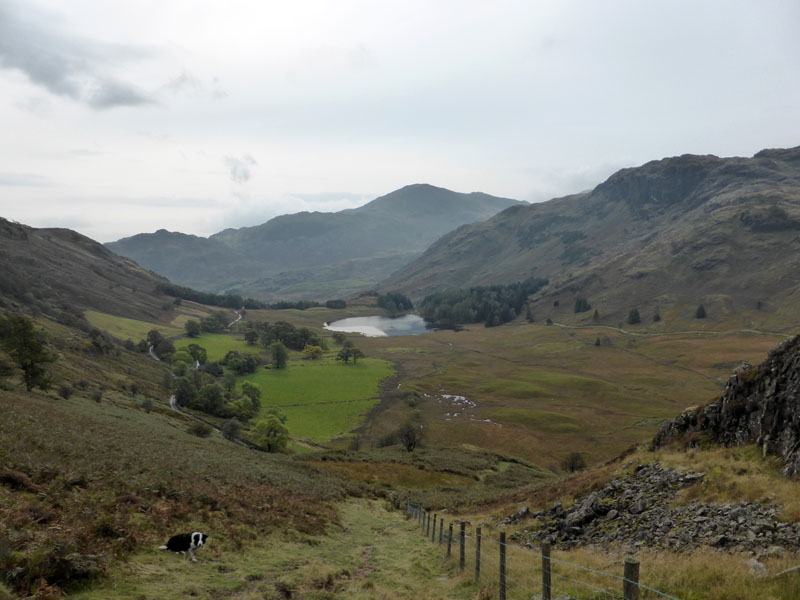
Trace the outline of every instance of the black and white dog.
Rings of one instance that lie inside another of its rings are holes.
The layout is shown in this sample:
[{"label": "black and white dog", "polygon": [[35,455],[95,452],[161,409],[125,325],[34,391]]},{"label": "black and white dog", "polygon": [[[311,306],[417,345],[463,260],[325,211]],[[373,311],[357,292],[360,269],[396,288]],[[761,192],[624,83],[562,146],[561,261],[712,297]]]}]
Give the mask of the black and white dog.
[{"label": "black and white dog", "polygon": [[208,536],[200,532],[186,533],[173,536],[168,540],[167,544],[159,547],[159,550],[168,550],[180,553],[188,552],[188,555],[193,562],[197,562],[193,551],[203,546]]}]

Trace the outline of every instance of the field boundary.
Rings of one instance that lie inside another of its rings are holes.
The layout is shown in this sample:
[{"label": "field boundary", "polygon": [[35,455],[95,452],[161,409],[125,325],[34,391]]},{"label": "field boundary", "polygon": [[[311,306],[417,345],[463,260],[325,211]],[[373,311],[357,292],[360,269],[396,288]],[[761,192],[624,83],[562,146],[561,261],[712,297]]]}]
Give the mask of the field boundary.
[{"label": "field boundary", "polygon": [[[544,541],[538,550],[508,543],[505,532],[500,532],[500,539],[495,539],[482,533],[481,526],[470,532],[467,528],[471,523],[464,521],[454,520],[445,525],[445,518],[427,510],[409,500],[406,507],[407,516],[416,520],[425,539],[439,546],[447,560],[458,560],[459,570],[465,572],[467,568],[474,569],[474,582],[485,586],[482,598],[497,598],[501,600],[539,598],[543,600],[638,600],[647,598],[663,600],[681,600],[677,597],[639,583],[639,561],[631,557],[624,558],[622,575],[598,570],[553,557],[550,543]],[[497,548],[497,559],[491,556],[493,548]],[[454,525],[458,529],[454,535]]]}]

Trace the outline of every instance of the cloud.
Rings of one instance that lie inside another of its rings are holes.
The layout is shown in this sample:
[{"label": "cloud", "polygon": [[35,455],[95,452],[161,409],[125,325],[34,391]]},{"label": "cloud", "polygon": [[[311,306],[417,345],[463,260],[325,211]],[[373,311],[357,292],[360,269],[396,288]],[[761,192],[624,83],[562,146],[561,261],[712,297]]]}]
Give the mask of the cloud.
[{"label": "cloud", "polygon": [[230,178],[234,183],[243,184],[250,180],[251,175],[250,166],[254,166],[258,164],[251,155],[246,154],[240,159],[226,155],[223,160],[230,171]]},{"label": "cloud", "polygon": [[98,110],[122,106],[138,106],[155,102],[149,95],[130,83],[119,80],[106,71],[109,65],[130,60],[139,60],[150,54],[145,49],[133,46],[106,43],[68,34],[59,30],[49,15],[40,14],[28,5],[7,0],[0,0],[0,67],[22,71],[31,82],[48,90],[51,94],[70,98]]},{"label": "cloud", "polygon": [[181,74],[171,80],[160,89],[163,91],[174,95],[181,94],[185,94],[194,97],[209,97],[215,100],[218,100],[227,96],[226,92],[220,88],[220,82],[217,77],[213,77],[210,84],[206,83],[185,69],[181,73]]},{"label": "cloud", "polygon": [[43,187],[51,185],[50,181],[45,177],[33,174],[15,173],[4,173],[0,172],[0,186],[29,187]]}]

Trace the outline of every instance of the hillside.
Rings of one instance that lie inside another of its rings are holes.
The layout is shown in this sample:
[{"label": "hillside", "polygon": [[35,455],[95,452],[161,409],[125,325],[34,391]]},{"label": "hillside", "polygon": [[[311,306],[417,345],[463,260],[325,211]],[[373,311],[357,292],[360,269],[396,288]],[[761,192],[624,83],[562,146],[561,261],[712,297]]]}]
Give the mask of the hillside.
[{"label": "hillside", "polygon": [[[621,170],[590,192],[532,205],[511,207],[487,221],[462,227],[438,240],[425,253],[381,284],[384,289],[397,289],[420,296],[434,290],[522,280],[532,275],[549,279],[551,284],[534,297],[533,309],[541,316],[569,317],[576,297],[584,297],[598,310],[602,323],[617,324],[636,306],[648,318],[656,311],[676,310],[689,319],[700,302],[712,307],[717,316],[757,307],[776,314],[776,323],[796,322],[799,316],[789,308],[800,300],[798,277],[800,267],[800,148],[784,150],[765,150],[748,159],[687,155],[650,162],[640,167]],[[561,311],[551,308],[557,300]]]},{"label": "hillside", "polygon": [[155,285],[166,280],[140,267],[130,259],[120,257],[96,242],[72,230],[55,228],[37,229],[0,218],[0,308],[18,308],[43,313],[59,320],[70,322],[86,309],[149,320],[160,318],[162,311],[161,306],[166,299],[155,294]]},{"label": "hillside", "polygon": [[206,238],[159,230],[152,234],[141,234],[107,244],[108,248],[180,284],[208,291],[232,289],[249,296],[268,299],[275,297],[331,297],[370,287],[421,253],[430,243],[458,226],[483,220],[518,201],[477,193],[463,194],[428,185],[417,184],[408,186],[376,199],[361,207],[333,213],[307,212],[280,216],[258,226],[225,230]]}]

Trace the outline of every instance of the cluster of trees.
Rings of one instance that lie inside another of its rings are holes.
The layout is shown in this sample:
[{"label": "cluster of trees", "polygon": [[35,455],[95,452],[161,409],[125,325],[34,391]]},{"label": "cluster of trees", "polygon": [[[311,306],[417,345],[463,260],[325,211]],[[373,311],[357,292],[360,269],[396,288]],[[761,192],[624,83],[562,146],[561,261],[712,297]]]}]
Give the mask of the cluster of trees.
[{"label": "cluster of trees", "polygon": [[244,422],[254,417],[259,411],[261,407],[261,390],[256,386],[248,382],[243,383],[241,394],[235,393],[235,382],[224,381],[222,385],[200,371],[194,371],[185,376],[175,377],[172,391],[179,405],[222,418],[235,418]]},{"label": "cluster of trees", "polygon": [[575,302],[574,309],[575,313],[587,312],[592,308],[588,301],[584,298],[578,297]]},{"label": "cluster of trees", "polygon": [[413,310],[414,307],[412,301],[406,296],[398,292],[389,292],[385,294],[377,296],[377,305],[385,310],[392,316],[401,314]]},{"label": "cluster of trees", "polygon": [[263,321],[253,321],[247,323],[248,329],[245,333],[245,339],[248,344],[254,345],[259,341],[264,348],[269,350],[275,342],[281,342],[285,347],[293,350],[302,351],[307,345],[318,346],[324,349],[326,345],[324,339],[306,327],[297,328],[292,324],[285,321],[278,321],[274,323]]},{"label": "cluster of trees", "polygon": [[[200,291],[170,283],[160,283],[155,286],[157,292],[179,299],[184,299],[212,306],[220,306],[235,309],[241,308],[250,309],[269,309],[276,310],[293,309],[304,310],[310,308],[322,306],[321,302],[304,300],[294,301],[281,301],[269,304],[252,298],[244,298],[238,294],[214,294]],[[346,308],[346,301],[341,299],[328,300],[324,305],[328,308]]]},{"label": "cluster of trees", "polygon": [[157,292],[177,298],[184,299],[212,306],[219,306],[237,309],[243,307],[247,309],[262,309],[267,308],[266,303],[250,298],[243,299],[240,295],[233,294],[229,295],[221,295],[198,291],[171,283],[159,283],[155,286]]},{"label": "cluster of trees", "polygon": [[426,296],[419,305],[423,318],[440,328],[452,328],[460,324],[484,322],[487,327],[496,326],[513,320],[520,312],[527,301],[528,296],[536,292],[549,282],[545,279],[531,278],[514,284],[473,287],[467,290],[459,289],[447,290]]},{"label": "cluster of trees", "polygon": [[365,356],[363,352],[358,348],[349,340],[345,340],[342,345],[342,349],[337,354],[336,360],[341,360],[347,364],[352,357],[353,364],[357,364],[357,359]]}]

